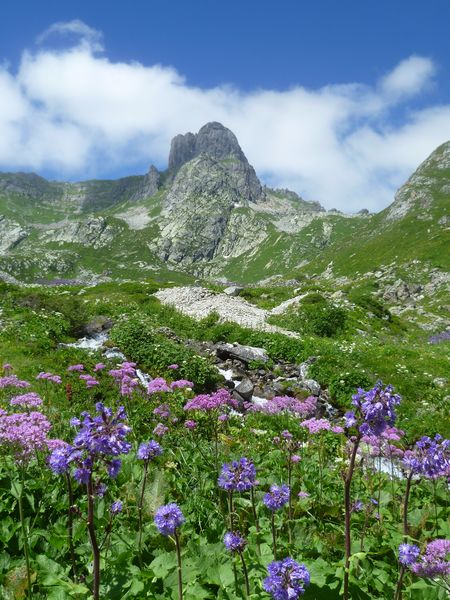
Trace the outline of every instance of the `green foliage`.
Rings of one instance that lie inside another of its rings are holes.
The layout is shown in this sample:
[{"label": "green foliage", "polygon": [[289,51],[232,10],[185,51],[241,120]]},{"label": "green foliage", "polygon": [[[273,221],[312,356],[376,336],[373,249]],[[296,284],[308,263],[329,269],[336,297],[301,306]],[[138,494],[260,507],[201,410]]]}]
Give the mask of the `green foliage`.
[{"label": "green foliage", "polygon": [[211,389],[219,380],[218,372],[208,359],[200,356],[183,344],[175,342],[156,332],[149,321],[134,318],[117,324],[111,331],[111,341],[119,346],[128,357],[138,363],[145,370],[151,373],[167,372],[168,365],[178,364],[177,376],[187,379],[195,383],[198,388]]},{"label": "green foliage", "polygon": [[349,408],[351,404],[351,397],[359,387],[368,391],[373,384],[370,378],[359,370],[352,370],[346,372],[337,374],[331,377],[328,388],[333,405],[343,410],[345,410]]}]

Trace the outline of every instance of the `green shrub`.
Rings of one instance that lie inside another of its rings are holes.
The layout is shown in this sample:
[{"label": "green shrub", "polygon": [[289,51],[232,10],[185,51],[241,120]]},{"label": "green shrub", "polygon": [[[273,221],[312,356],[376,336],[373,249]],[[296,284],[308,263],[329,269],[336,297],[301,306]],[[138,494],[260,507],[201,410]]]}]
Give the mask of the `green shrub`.
[{"label": "green shrub", "polygon": [[332,404],[342,409],[350,408],[352,395],[355,394],[358,388],[362,388],[367,390],[373,386],[373,383],[363,372],[355,370],[337,374],[331,378],[328,389],[330,393]]},{"label": "green shrub", "polygon": [[325,300],[309,303],[300,307],[300,318],[303,323],[305,331],[321,337],[332,337],[345,330],[347,318],[347,314],[344,308],[336,306]]},{"label": "green shrub", "polygon": [[168,339],[163,335],[155,332],[151,323],[147,320],[134,318],[115,325],[111,331],[111,341],[119,346],[128,358],[136,362],[146,371],[153,375],[167,374],[173,376],[173,373],[166,368],[171,364],[178,364],[179,368],[176,372],[177,377],[193,381],[197,390],[212,389],[220,378],[218,371],[208,359],[197,354],[191,349],[182,344]]}]

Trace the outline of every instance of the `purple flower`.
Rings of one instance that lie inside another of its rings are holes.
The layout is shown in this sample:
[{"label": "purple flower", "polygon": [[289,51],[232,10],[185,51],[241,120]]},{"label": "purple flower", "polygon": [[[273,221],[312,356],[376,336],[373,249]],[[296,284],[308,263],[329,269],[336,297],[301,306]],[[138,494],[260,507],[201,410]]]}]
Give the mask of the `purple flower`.
[{"label": "purple flower", "polygon": [[418,561],[411,566],[411,570],[418,576],[427,578],[442,577],[446,578],[450,576],[450,562],[449,558],[450,552],[450,539],[436,539],[428,544],[424,552],[420,557]]},{"label": "purple flower", "polygon": [[179,368],[179,365],[175,364],[171,364],[170,366],[169,364],[167,368],[170,369],[175,370]]},{"label": "purple flower", "polygon": [[19,380],[16,375],[8,375],[4,377],[0,377],[0,389],[7,388],[7,387],[24,388],[30,387],[30,383],[23,380]]},{"label": "purple flower", "polygon": [[274,600],[297,600],[305,591],[310,582],[310,575],[304,564],[299,564],[291,558],[286,558],[282,560],[270,563],[267,568],[269,575],[263,582],[264,590],[271,594]]},{"label": "purple flower", "polygon": [[88,483],[97,466],[105,468],[110,477],[115,478],[119,473],[121,466],[121,460],[117,457],[121,454],[127,454],[131,448],[131,444],[126,438],[131,429],[125,422],[126,416],[124,408],[120,407],[115,413],[101,403],[96,403],[97,416],[92,417],[88,412],[83,412],[80,419],[76,418],[71,419],[71,424],[78,429],[72,445],[65,449],[55,449],[49,460],[50,466],[54,472],[59,473],[67,472],[69,466],[73,466],[74,470],[73,476],[80,483]]},{"label": "purple flower", "polygon": [[138,449],[137,454],[138,459],[146,461],[150,461],[163,453],[163,450],[159,444],[155,440],[151,440],[147,443],[141,443]]},{"label": "purple flower", "polygon": [[394,424],[396,417],[394,407],[401,403],[401,397],[397,394],[393,394],[393,388],[390,384],[384,388],[382,382],[378,381],[372,389],[368,391],[359,388],[357,394],[353,395],[352,400],[352,404],[357,407],[360,419],[359,424],[359,430],[361,434],[379,436],[390,426]]},{"label": "purple flower", "polygon": [[53,375],[52,373],[46,372],[40,372],[36,377],[37,380],[45,380],[49,381],[53,383],[60,384],[62,383],[62,378],[58,375]]},{"label": "purple flower", "polygon": [[310,434],[315,434],[325,430],[330,430],[331,426],[330,422],[326,419],[311,418],[300,423],[301,426],[307,428]]},{"label": "purple flower", "polygon": [[52,426],[47,419],[42,413],[35,411],[23,413],[16,413],[9,415],[4,411],[0,409],[0,447],[4,446],[14,453],[16,460],[22,463],[27,461],[38,451],[47,450],[47,436]]},{"label": "purple flower", "polygon": [[153,430],[153,434],[159,437],[163,437],[169,430],[169,428],[163,424],[162,423],[158,423]]},{"label": "purple flower", "polygon": [[184,424],[184,425],[187,429],[192,430],[196,429],[197,425],[196,421],[192,420],[186,420]]},{"label": "purple flower", "polygon": [[160,405],[153,410],[153,413],[163,419],[168,419],[171,415],[170,406],[166,403]]},{"label": "purple flower", "polygon": [[364,506],[363,502],[361,500],[357,500],[352,504],[351,508],[351,512],[360,512],[363,510]]},{"label": "purple flower", "polygon": [[97,363],[94,367],[94,371],[97,372],[102,370],[106,368],[106,365],[103,363]]},{"label": "purple flower", "polygon": [[13,369],[13,367],[10,363],[6,363],[2,365],[4,366],[2,367],[4,371],[8,371]]},{"label": "purple flower", "polygon": [[295,454],[291,455],[290,459],[293,464],[296,464],[300,462],[301,461],[301,457],[299,455]]},{"label": "purple flower", "polygon": [[68,471],[70,463],[71,456],[73,449],[69,444],[65,444],[64,446],[54,449],[48,458],[48,462],[51,469],[55,474],[62,474]]},{"label": "purple flower", "polygon": [[70,372],[79,372],[84,370],[84,365],[82,364],[75,364],[77,365],[72,365],[67,368],[67,371]]},{"label": "purple flower", "polygon": [[121,396],[131,396],[134,390],[139,384],[136,374],[136,363],[132,362],[123,362],[118,369],[113,369],[108,372],[114,379],[120,388],[120,392]]},{"label": "purple flower", "polygon": [[147,393],[150,395],[156,393],[166,392],[170,392],[172,390],[171,389],[164,378],[158,377],[160,378],[156,378],[149,382],[147,389]]},{"label": "purple flower", "polygon": [[112,515],[116,515],[122,512],[123,508],[123,505],[121,501],[119,500],[117,501],[116,501],[111,504],[110,511]]},{"label": "purple flower", "polygon": [[276,485],[271,485],[270,492],[266,493],[263,499],[264,504],[273,512],[285,506],[289,502],[290,494],[290,487],[284,484],[280,486]]},{"label": "purple flower", "polygon": [[11,398],[10,403],[11,406],[17,405],[22,406],[27,408],[36,407],[42,404],[42,400],[38,394],[33,392],[28,393]]},{"label": "purple flower", "polygon": [[223,542],[227,550],[233,553],[238,552],[236,553],[241,553],[244,549],[247,543],[247,541],[237,532],[233,532],[229,531],[224,535]]},{"label": "purple flower", "polygon": [[355,414],[353,411],[349,411],[344,414],[345,426],[346,428],[350,428],[356,426],[357,422],[357,419]]},{"label": "purple flower", "polygon": [[218,416],[218,421],[221,422],[225,422],[229,420],[230,416],[226,414],[222,414]]},{"label": "purple flower", "polygon": [[185,404],[184,409],[187,411],[196,410],[204,412],[208,412],[222,408],[226,406],[229,406],[236,409],[238,405],[237,401],[232,398],[229,391],[222,388],[211,394],[203,394],[196,396]]},{"label": "purple flower", "polygon": [[313,395],[303,400],[299,400],[295,398],[287,396],[278,396],[262,404],[247,403],[246,407],[249,412],[260,412],[268,414],[291,413],[300,417],[305,417],[315,412],[317,405],[317,400]]},{"label": "purple flower", "polygon": [[155,514],[154,521],[160,533],[165,536],[173,535],[177,529],[185,522],[185,518],[180,508],[174,503],[170,503],[170,504],[159,507]]},{"label": "purple flower", "polygon": [[420,552],[419,546],[404,543],[399,546],[399,562],[404,565],[411,565],[417,562]]},{"label": "purple flower", "polygon": [[310,494],[304,491],[300,491],[298,494],[298,496],[300,499],[304,499],[309,497],[310,495]]},{"label": "purple flower", "polygon": [[194,385],[191,381],[184,379],[180,379],[182,380],[178,380],[171,382],[170,386],[172,390],[176,389],[185,388],[190,388],[192,389]]},{"label": "purple flower", "polygon": [[246,458],[244,457],[238,461],[234,461],[228,464],[226,463],[222,465],[222,469],[218,481],[219,487],[228,491],[233,491],[242,492],[250,489],[256,485],[256,470],[254,464]]}]

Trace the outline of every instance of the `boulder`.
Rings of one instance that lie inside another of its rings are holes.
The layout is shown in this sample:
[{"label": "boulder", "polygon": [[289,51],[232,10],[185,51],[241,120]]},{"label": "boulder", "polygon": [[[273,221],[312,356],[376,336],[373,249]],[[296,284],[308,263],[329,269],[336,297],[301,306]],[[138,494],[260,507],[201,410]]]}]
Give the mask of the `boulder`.
[{"label": "boulder", "polygon": [[312,379],[306,379],[301,382],[301,387],[306,390],[310,391],[312,395],[317,396],[319,396],[321,392],[321,388],[320,384],[316,381]]},{"label": "boulder", "polygon": [[236,359],[247,365],[253,361],[261,361],[265,363],[269,361],[269,357],[264,349],[256,347],[246,346],[235,343],[236,344],[224,343],[218,343],[216,346],[216,355],[221,359],[225,360],[229,358]]},{"label": "boulder", "polygon": [[245,400],[251,400],[254,390],[254,384],[250,379],[246,377],[236,386],[235,391]]},{"label": "boulder", "polygon": [[100,315],[94,317],[90,322],[85,325],[84,329],[84,333],[88,336],[92,336],[99,333],[109,330],[113,325],[113,321],[108,317]]},{"label": "boulder", "polygon": [[237,286],[231,286],[224,289],[223,292],[224,293],[229,296],[239,296],[239,295],[243,290],[244,288]]}]

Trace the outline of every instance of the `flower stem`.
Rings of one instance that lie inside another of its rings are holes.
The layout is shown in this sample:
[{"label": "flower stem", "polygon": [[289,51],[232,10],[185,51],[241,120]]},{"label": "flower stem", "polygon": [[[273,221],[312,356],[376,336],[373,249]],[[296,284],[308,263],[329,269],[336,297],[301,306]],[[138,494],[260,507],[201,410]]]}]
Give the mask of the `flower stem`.
[{"label": "flower stem", "polygon": [[87,523],[89,537],[93,556],[93,600],[99,600],[100,578],[100,553],[96,535],[94,519],[94,493],[92,475],[88,479],[87,488],[88,514]]},{"label": "flower stem", "polygon": [[26,528],[23,509],[23,500],[22,502],[24,485],[23,482],[23,472],[22,474],[22,484],[18,496],[18,500],[19,514],[21,526],[23,541],[23,545],[26,565],[27,577],[27,594],[30,599],[33,595],[32,591],[31,574],[29,554],[28,538],[28,534]]},{"label": "flower stem", "polygon": [[401,567],[399,576],[394,596],[394,600],[401,600],[403,580],[405,572],[405,566],[402,565]]},{"label": "flower stem", "polygon": [[272,538],[273,544],[273,548],[274,560],[277,560],[277,549],[276,538],[275,519],[275,515],[274,511],[272,511],[271,520]]},{"label": "flower stem", "polygon": [[138,507],[138,517],[139,521],[138,528],[139,532],[138,543],[138,551],[139,561],[142,562],[141,552],[142,542],[143,513],[143,506],[145,491],[146,484],[148,471],[148,461],[145,461],[144,466],[144,474],[141,492]]},{"label": "flower stem", "polygon": [[292,469],[291,454],[289,454],[288,463],[288,482],[289,490],[288,513],[288,534],[289,544],[292,545],[292,529],[291,525],[292,517]]},{"label": "flower stem", "polygon": [[234,532],[234,516],[233,497],[233,492],[230,490],[228,494],[229,504],[230,525],[230,530]]},{"label": "flower stem", "polygon": [[245,583],[246,596],[248,597],[250,594],[250,589],[249,584],[248,573],[245,561],[242,552],[238,552],[241,560],[244,577]]},{"label": "flower stem", "polygon": [[344,577],[344,589],[343,596],[344,600],[348,600],[349,588],[349,571],[351,551],[351,486],[355,465],[356,456],[361,438],[361,434],[360,433],[354,442],[348,470],[344,480],[344,492],[345,514],[345,554]]},{"label": "flower stem", "polygon": [[175,529],[174,537],[175,537],[176,550],[178,566],[178,599],[181,600],[183,599],[183,593],[182,574],[182,570],[181,553],[179,537],[178,531]]},{"label": "flower stem", "polygon": [[70,477],[69,473],[66,473],[66,479],[68,494],[69,505],[68,516],[68,534],[69,548],[71,560],[71,568],[72,574],[74,581],[77,581],[76,564],[75,552],[74,548],[73,535],[73,510],[74,502],[73,491]]},{"label": "flower stem", "polygon": [[259,536],[260,530],[259,521],[257,515],[256,507],[256,503],[254,491],[254,489],[252,486],[251,491],[251,496],[252,510],[256,529],[258,541],[257,542],[257,550],[259,557],[261,553],[260,549]]},{"label": "flower stem", "polygon": [[[407,479],[405,494],[404,500],[403,519],[403,534],[405,538],[409,535],[408,514],[408,507],[411,488],[413,472],[410,472]],[[405,541],[406,543],[406,538]]]}]

